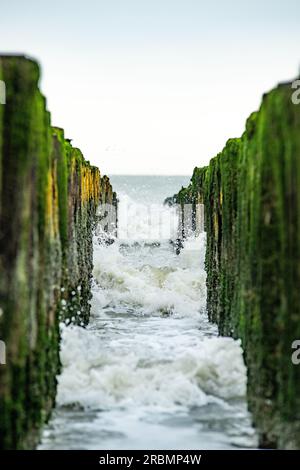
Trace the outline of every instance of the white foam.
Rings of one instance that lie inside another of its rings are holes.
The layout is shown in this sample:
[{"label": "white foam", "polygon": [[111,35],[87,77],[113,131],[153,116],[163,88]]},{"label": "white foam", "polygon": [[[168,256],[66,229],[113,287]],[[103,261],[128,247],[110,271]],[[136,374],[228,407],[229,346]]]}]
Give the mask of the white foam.
[{"label": "white foam", "polygon": [[[168,241],[161,236],[155,246],[150,243],[158,233],[165,233],[177,216],[172,209],[160,207],[156,224],[165,224],[165,232],[146,217],[145,204],[136,204],[136,214],[128,220],[119,216],[119,233],[123,236],[110,246],[99,245],[95,237],[94,256],[94,279],[91,322],[86,329],[75,326],[62,326],[62,340],[61,357],[63,368],[58,380],[57,413],[48,436],[44,435],[43,448],[78,448],[78,429],[80,429],[80,448],[200,448],[231,448],[233,440],[240,438],[244,445],[256,445],[244,398],[246,391],[246,373],[240,342],[229,338],[218,337],[216,326],[208,322],[205,310],[206,295],[204,263],[205,249],[205,235],[186,241],[184,250],[177,256]],[[93,414],[93,420],[85,419],[85,411],[78,411],[78,405]],[[72,418],[72,411],[80,413],[80,423]],[[121,209],[130,200],[126,197],[120,200]],[[213,431],[208,423],[217,426]]]},{"label": "white foam", "polygon": [[99,345],[101,339],[91,331],[73,326],[63,329],[63,337],[64,345],[61,356],[64,369],[59,379],[59,390],[57,400],[60,405],[64,405],[78,403],[84,407],[99,409],[111,409],[115,407],[148,406],[169,410],[178,407],[200,406],[218,400],[245,396],[246,377],[241,348],[239,342],[228,338],[209,338],[199,341],[192,349],[184,341],[177,350],[171,351],[170,344],[162,345],[163,338],[140,335],[138,339],[134,334],[130,340],[114,339],[107,348]]},{"label": "white foam", "polygon": [[[204,268],[205,234],[198,237],[187,241],[184,250],[177,256],[168,242],[160,240],[160,247],[148,246],[143,237],[138,245],[118,240],[108,247],[94,243],[94,276],[96,283],[93,290],[92,329],[73,327],[63,328],[63,345],[61,355],[63,366],[63,372],[59,379],[58,404],[64,405],[76,402],[85,407],[107,409],[133,406],[167,408],[200,406],[216,400],[240,397],[245,394],[246,376],[240,343],[228,338],[208,337],[216,333],[215,327],[209,325],[205,314],[206,278]],[[145,237],[146,233],[153,235],[152,224],[141,216],[139,229],[135,221],[129,231],[132,235],[136,230]],[[139,204],[137,212],[141,209]]]},{"label": "white foam", "polygon": [[205,273],[201,266],[201,256],[190,253],[190,259],[183,251],[178,260],[175,254],[169,253],[170,248],[166,246],[166,254],[173,262],[168,261],[165,266],[157,267],[145,256],[144,262],[133,264],[132,258],[120,254],[118,243],[107,248],[99,246],[95,248],[94,263],[94,275],[96,280],[102,288],[94,291],[94,302],[96,315],[98,314],[97,309],[106,306],[114,308],[123,303],[134,306],[145,314],[152,314],[159,311],[169,311],[181,316],[188,315],[199,316],[199,311],[205,308]]}]

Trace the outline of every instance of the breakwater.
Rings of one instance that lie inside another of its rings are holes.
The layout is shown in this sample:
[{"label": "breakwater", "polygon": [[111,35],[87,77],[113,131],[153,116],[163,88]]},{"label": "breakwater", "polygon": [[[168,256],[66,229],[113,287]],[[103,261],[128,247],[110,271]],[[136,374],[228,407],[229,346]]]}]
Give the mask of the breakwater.
[{"label": "breakwater", "polygon": [[[107,177],[102,177],[98,169],[85,160],[79,149],[72,147],[70,140],[66,139],[62,129],[52,127],[45,100],[38,87],[40,71],[37,63],[22,56],[0,56],[0,79],[5,85],[5,104],[0,104],[0,338],[6,348],[6,364],[0,364],[0,448],[32,448],[38,440],[40,427],[47,419],[54,403],[56,391],[56,377],[60,370],[59,349],[60,340],[59,321],[84,325],[89,321],[93,261],[92,256],[92,236],[99,216],[98,209],[101,203],[117,206],[116,196]],[[115,230],[116,219],[111,219],[106,231]]]},{"label": "breakwater", "polygon": [[[260,443],[262,447],[300,448],[300,367],[292,362],[292,343],[300,337],[300,191],[300,106],[292,102],[292,83],[283,83],[264,96],[260,109],[249,117],[243,137],[229,140],[223,150],[205,168],[195,168],[190,184],[173,197],[173,201],[178,202],[181,212],[181,236],[185,237],[185,226],[188,220],[188,230],[196,230],[197,208],[204,207],[204,224],[207,235],[206,259],[207,285],[207,309],[210,320],[217,323],[221,334],[241,338],[248,371],[248,402],[260,435]],[[184,214],[186,204],[192,206],[191,217]]]}]

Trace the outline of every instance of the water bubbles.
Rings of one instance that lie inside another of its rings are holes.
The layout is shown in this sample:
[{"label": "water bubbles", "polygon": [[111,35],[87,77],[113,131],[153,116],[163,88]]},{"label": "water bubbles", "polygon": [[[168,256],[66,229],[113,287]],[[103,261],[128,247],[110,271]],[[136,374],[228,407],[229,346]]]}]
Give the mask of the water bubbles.
[{"label": "water bubbles", "polygon": [[[206,275],[204,269],[205,245],[205,234],[186,241],[184,250],[177,256],[168,240],[149,240],[149,235],[155,237],[159,227],[153,226],[165,217],[165,223],[175,214],[165,213],[169,208],[159,208],[157,214],[163,215],[150,220],[145,210],[145,204],[139,203],[127,227],[123,227],[122,210],[119,222],[119,234],[127,232],[136,239],[117,239],[114,244],[107,246],[99,245],[96,240],[94,247],[94,273],[91,323],[84,329],[83,312],[78,301],[81,285],[71,292],[73,317],[61,328],[62,334],[61,360],[63,367],[59,380],[57,399],[60,426],[52,427],[62,429],[69,442],[73,429],[60,407],[71,407],[75,403],[83,410],[102,411],[93,423],[93,436],[101,435],[103,428],[113,435],[123,429],[126,441],[105,441],[105,445],[125,445],[132,434],[143,443],[142,448],[149,444],[149,440],[159,436],[158,445],[171,446],[170,437],[173,433],[172,445],[178,443],[178,433],[181,433],[180,444],[191,449],[191,435],[195,445],[212,445],[211,437],[224,446],[224,433],[228,432],[227,443],[232,439],[232,433],[240,418],[245,430],[245,443],[252,431],[251,424],[247,424],[247,412],[245,399],[246,373],[240,342],[227,338],[218,337],[216,326],[209,323],[205,312],[206,296]],[[222,414],[225,422],[221,433],[211,427],[207,436],[201,429],[212,421],[214,427],[222,425]],[[239,400],[243,403],[242,413],[234,403]],[[77,427],[73,439],[77,445]],[[87,448],[92,445],[88,437]]]}]

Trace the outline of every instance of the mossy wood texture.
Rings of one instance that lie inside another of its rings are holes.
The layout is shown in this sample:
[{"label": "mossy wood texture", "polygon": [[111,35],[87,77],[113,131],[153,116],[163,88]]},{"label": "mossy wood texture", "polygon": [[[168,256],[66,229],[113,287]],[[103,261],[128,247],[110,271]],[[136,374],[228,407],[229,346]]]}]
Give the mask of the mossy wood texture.
[{"label": "mossy wood texture", "polygon": [[0,61],[0,78],[6,83],[6,105],[0,105],[0,314],[0,339],[5,341],[7,353],[6,365],[0,365],[0,449],[32,448],[38,439],[40,428],[47,418],[55,400],[56,378],[60,368],[59,355],[59,321],[69,319],[81,324],[86,324],[89,318],[90,308],[92,265],[92,237],[97,207],[102,198],[116,200],[108,179],[100,176],[99,170],[85,161],[80,151],[65,140],[63,130],[51,127],[50,116],[46,109],[46,103],[38,88],[39,68],[35,62],[20,56],[1,56]]},{"label": "mossy wood texture", "polygon": [[300,366],[294,365],[291,360],[293,340],[300,339],[300,107],[291,102],[291,82],[279,86],[264,96],[259,111],[251,115],[247,122],[245,131],[241,138],[229,140],[222,152],[212,159],[207,167],[195,168],[189,187],[181,190],[174,199],[182,205],[186,203],[203,202],[205,206],[205,224],[207,235],[206,265],[207,277],[207,307],[210,320],[218,323],[221,335],[231,335],[242,340],[248,371],[248,390],[249,404],[259,431],[261,445],[285,448],[300,448]]}]

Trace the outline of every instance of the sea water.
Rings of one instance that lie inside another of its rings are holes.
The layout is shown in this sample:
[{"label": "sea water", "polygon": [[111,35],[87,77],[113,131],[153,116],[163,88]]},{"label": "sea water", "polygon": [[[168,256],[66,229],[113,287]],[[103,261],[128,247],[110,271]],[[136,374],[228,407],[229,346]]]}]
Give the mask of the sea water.
[{"label": "sea water", "polygon": [[206,311],[206,274],[204,270],[205,244],[205,233],[188,240],[180,254],[176,255],[170,240],[176,238],[178,219],[177,209],[163,206],[163,200],[188,183],[188,177],[144,176],[113,176],[111,180],[119,198],[119,216],[118,237],[110,246],[103,245],[98,234],[94,238],[94,258],[92,316],[87,328],[62,325],[62,343],[61,352],[62,372],[58,379],[57,405],[49,424],[44,430],[40,449],[218,449],[251,448],[257,446],[257,438],[246,403],[246,372],[240,342],[229,338],[219,337],[216,326],[208,322]]}]

